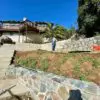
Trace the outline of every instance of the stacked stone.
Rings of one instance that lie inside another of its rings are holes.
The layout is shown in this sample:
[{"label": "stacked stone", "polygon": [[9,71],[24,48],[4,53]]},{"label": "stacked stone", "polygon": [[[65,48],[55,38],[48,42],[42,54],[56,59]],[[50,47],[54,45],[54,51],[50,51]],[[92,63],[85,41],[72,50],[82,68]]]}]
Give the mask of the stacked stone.
[{"label": "stacked stone", "polygon": [[58,76],[51,73],[47,73],[40,71],[34,71],[19,67],[20,68],[16,68],[12,67],[8,70],[8,73],[7,74],[16,76],[19,80],[19,84],[20,83],[29,89],[29,90],[31,94],[32,98],[34,98],[34,100],[100,100],[100,87],[95,84],[90,82],[86,82],[82,81],[69,78],[66,78],[62,76]]},{"label": "stacked stone", "polygon": [[77,40],[73,40],[67,41],[66,39],[66,43],[64,47],[67,49],[69,50],[67,51],[92,51],[92,46],[96,44],[99,45],[100,45],[100,37],[94,37],[90,38],[82,39],[75,41]]}]

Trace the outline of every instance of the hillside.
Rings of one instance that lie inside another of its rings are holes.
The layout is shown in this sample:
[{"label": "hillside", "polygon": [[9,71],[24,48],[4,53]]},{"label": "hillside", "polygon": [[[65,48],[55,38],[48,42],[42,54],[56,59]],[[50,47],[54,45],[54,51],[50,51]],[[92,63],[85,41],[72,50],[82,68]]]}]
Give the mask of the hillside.
[{"label": "hillside", "polygon": [[22,52],[20,51],[16,52],[16,54],[14,62],[17,66],[19,64],[25,67],[36,69],[39,69],[47,72],[51,72],[59,75],[63,75],[67,77],[83,80],[90,81],[97,83],[99,86],[100,84],[100,72],[99,74],[100,70],[100,53],[84,53],[86,52],[78,53],[61,53],[51,52],[43,51],[37,50],[39,51],[32,51]]}]

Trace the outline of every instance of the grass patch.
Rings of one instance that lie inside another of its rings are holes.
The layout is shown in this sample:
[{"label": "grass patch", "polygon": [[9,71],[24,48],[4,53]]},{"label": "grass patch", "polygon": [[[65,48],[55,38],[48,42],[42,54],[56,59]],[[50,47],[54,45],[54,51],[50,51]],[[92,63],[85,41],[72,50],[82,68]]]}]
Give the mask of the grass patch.
[{"label": "grass patch", "polygon": [[44,71],[48,71],[47,70],[49,66],[49,64],[48,59],[43,59],[41,60],[40,61],[40,69]]},{"label": "grass patch", "polygon": [[87,81],[86,75],[85,74],[81,74],[79,78],[79,79],[83,81]]},{"label": "grass patch", "polygon": [[33,58],[29,57],[24,59],[22,59],[19,57],[15,58],[18,60],[16,60],[17,62],[16,63],[26,67],[35,68],[36,68],[36,65],[37,61]]}]

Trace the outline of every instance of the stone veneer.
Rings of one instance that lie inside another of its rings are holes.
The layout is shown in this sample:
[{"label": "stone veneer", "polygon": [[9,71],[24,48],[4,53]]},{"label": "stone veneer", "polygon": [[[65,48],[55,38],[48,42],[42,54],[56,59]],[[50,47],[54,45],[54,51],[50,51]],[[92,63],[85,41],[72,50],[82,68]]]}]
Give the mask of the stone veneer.
[{"label": "stone veneer", "polygon": [[69,51],[92,51],[93,50],[93,46],[96,45],[100,45],[100,36],[96,36],[96,37],[81,39],[77,40],[78,41],[72,40],[70,39],[66,41],[63,48],[65,48]]},{"label": "stone veneer", "polygon": [[30,92],[33,99],[34,100],[100,100],[100,87],[95,84],[91,82],[86,82],[70,78],[66,78],[62,76],[58,76],[54,74],[50,73],[43,72],[38,70],[30,70],[23,68],[19,66],[18,67],[14,67],[14,65],[10,67],[9,68],[6,74],[9,76],[16,76],[14,77],[18,78],[20,84],[24,85]]},{"label": "stone veneer", "polygon": [[0,100],[32,100],[30,93],[26,93],[18,95],[7,96],[6,98],[6,96],[2,97],[0,97]]}]

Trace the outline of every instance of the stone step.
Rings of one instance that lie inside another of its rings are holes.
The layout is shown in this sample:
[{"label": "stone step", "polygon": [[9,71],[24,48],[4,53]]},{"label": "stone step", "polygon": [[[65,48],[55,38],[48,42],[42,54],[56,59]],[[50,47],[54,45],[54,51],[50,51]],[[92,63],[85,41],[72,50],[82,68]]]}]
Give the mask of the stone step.
[{"label": "stone step", "polygon": [[0,65],[3,64],[9,64],[10,62],[9,63],[10,60],[11,59],[4,61],[0,61]]},{"label": "stone step", "polygon": [[9,55],[7,54],[13,54],[13,51],[8,51],[2,50],[4,51],[0,51],[0,55],[7,55],[5,54]]},{"label": "stone step", "polygon": [[10,50],[11,51],[15,49],[12,47],[6,47],[2,46],[4,47],[0,47],[0,51],[1,50],[7,49],[9,51]]},{"label": "stone step", "polygon": [[13,57],[13,54],[8,54],[4,55],[0,55],[0,58],[9,58]]},{"label": "stone step", "polygon": [[9,61],[10,62],[11,61],[11,57],[0,57],[0,62],[3,62],[6,61],[4,62]]},{"label": "stone step", "polygon": [[10,65],[10,62],[13,56],[14,50],[14,46],[10,45],[6,44],[8,45],[2,45],[4,46],[0,47],[0,82],[1,84],[1,79],[4,77],[6,77],[5,74],[7,70],[9,65]]},{"label": "stone step", "polygon": [[4,46],[0,49],[9,48],[7,49],[12,50],[16,47],[11,46],[13,47],[9,46],[6,46],[8,47]]},{"label": "stone step", "polygon": [[0,66],[0,71],[4,69],[6,69],[7,71],[8,67],[9,66]]},{"label": "stone step", "polygon": [[0,54],[2,54],[13,53],[13,51],[7,51],[7,49],[3,49],[5,50],[0,50]]},{"label": "stone step", "polygon": [[7,49],[5,50],[12,51],[14,50],[14,48],[8,47],[0,47],[0,49],[1,51]]},{"label": "stone step", "polygon": [[15,47],[15,45],[9,44],[4,44],[2,47],[2,48],[7,47],[5,48],[9,47],[7,48],[11,47],[9,48],[14,47]]},{"label": "stone step", "polygon": [[7,72],[6,71],[6,69],[0,69],[0,74],[3,73]]},{"label": "stone step", "polygon": [[0,81],[1,83],[1,79],[6,76],[6,70],[4,69],[5,70],[1,70],[0,73]]},{"label": "stone step", "polygon": [[6,75],[2,74],[0,74],[0,82],[1,80],[6,78]]},{"label": "stone step", "polygon": [[6,53],[0,53],[0,57],[9,57],[13,56],[13,53],[6,52],[8,53],[4,52]]},{"label": "stone step", "polygon": [[4,71],[2,72],[0,72],[0,82],[2,78],[6,76],[6,72]]},{"label": "stone step", "polygon": [[1,79],[4,77],[6,77],[6,69],[0,69],[0,81],[1,83]]},{"label": "stone step", "polygon": [[0,68],[4,67],[8,67],[10,64],[10,62],[6,63],[4,63],[0,62]]},{"label": "stone step", "polygon": [[0,47],[1,51],[3,49],[14,50],[15,47],[6,47],[2,46],[4,47]]},{"label": "stone step", "polygon": [[13,51],[9,51],[6,49],[2,49],[4,50],[0,50],[0,54],[4,54],[7,53],[5,54],[9,53],[13,53],[14,49]]},{"label": "stone step", "polygon": [[11,53],[12,55],[13,51],[7,51],[3,50],[2,52],[0,49],[0,54],[8,54],[9,53],[10,54]]},{"label": "stone step", "polygon": [[10,51],[15,50],[13,48],[9,47],[0,47],[0,49],[1,51],[6,49],[6,50]]},{"label": "stone step", "polygon": [[7,71],[9,66],[0,66],[0,72]]},{"label": "stone step", "polygon": [[4,63],[9,62],[12,60],[12,57],[6,58],[8,57],[0,57],[0,63]]},{"label": "stone step", "polygon": [[0,72],[3,70],[7,70],[8,66],[3,66],[1,67],[0,65]]}]

